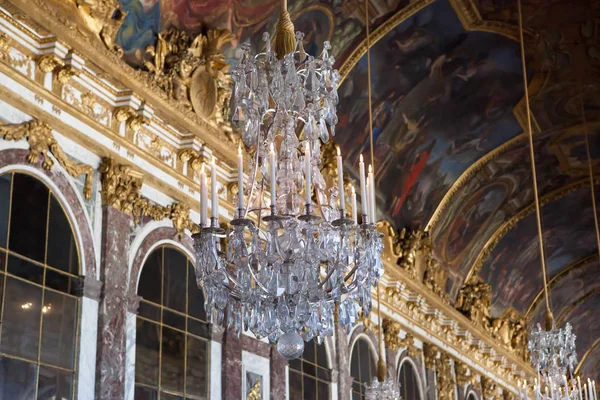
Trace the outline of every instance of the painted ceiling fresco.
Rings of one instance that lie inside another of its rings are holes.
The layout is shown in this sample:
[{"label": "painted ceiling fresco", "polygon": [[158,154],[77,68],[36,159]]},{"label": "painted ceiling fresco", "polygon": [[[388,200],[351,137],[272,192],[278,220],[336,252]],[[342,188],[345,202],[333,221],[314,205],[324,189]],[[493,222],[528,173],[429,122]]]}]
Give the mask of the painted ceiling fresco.
[{"label": "painted ceiling fresco", "polygon": [[[578,299],[600,289],[600,280],[596,279],[599,272],[600,266],[596,253],[592,256],[579,260],[563,269],[550,283],[550,297],[553,313],[558,320],[565,314]],[[538,292],[536,300],[529,309],[526,315],[531,324],[544,324],[545,306],[543,292]],[[574,292],[578,294],[578,297],[573,296]],[[593,237],[593,231],[588,234]]]},{"label": "painted ceiling fresco", "polygon": [[[517,44],[506,37],[491,33],[465,31],[447,0],[439,0],[400,24],[372,47],[372,73],[375,163],[377,171],[378,196],[384,216],[399,226],[421,226],[425,223],[447,190],[461,173],[481,156],[520,133],[521,129],[512,112],[512,108],[522,96],[522,82]],[[348,166],[357,168],[360,153],[367,154],[369,149],[368,110],[366,93],[367,73],[365,55],[340,87],[339,121],[336,141],[342,148]]]},{"label": "painted ceiling fresco", "polygon": [[[431,231],[437,256],[449,270],[449,293],[453,299],[484,247],[495,231],[499,229],[505,221],[510,219],[534,202],[528,139],[522,134],[512,145],[492,157],[456,191]],[[549,196],[569,184],[573,184],[586,178],[588,173],[587,158],[585,151],[585,130],[581,124],[565,129],[548,130],[537,136],[534,143],[539,192],[541,196]],[[593,125],[587,127],[594,161],[600,159],[600,127]]]},{"label": "painted ceiling fresco", "polygon": [[[530,212],[503,235],[486,259],[479,256],[506,221],[528,211],[533,201],[531,170],[528,143],[523,127],[523,89],[519,43],[497,33],[465,30],[449,0],[437,0],[395,26],[371,47],[375,158],[380,218],[389,220],[397,228],[430,229],[436,254],[449,273],[448,290],[452,301],[476,262],[482,262],[480,276],[493,286],[493,315],[498,316],[511,306],[535,322],[541,318],[544,301],[533,304],[541,288],[539,254],[534,213]],[[587,159],[583,137],[587,125],[595,173],[600,176],[600,47],[596,16],[600,16],[600,6],[590,0],[523,0],[524,24],[533,35],[526,36],[529,87],[535,137],[535,153],[540,195],[551,201],[542,210],[545,245],[552,283],[552,301],[556,317],[571,321],[577,333],[580,357],[600,335],[600,321],[588,326],[589,317],[600,314],[599,294],[598,261],[589,258],[596,250],[589,186],[585,186]],[[117,39],[129,64],[142,66],[146,47],[155,43],[159,32],[174,27],[192,34],[215,28],[229,28],[237,38],[225,51],[229,61],[234,63],[240,43],[249,41],[260,49],[263,31],[274,32],[280,0],[121,0],[123,11],[128,13]],[[364,0],[287,0],[296,29],[305,32],[305,49],[316,55],[325,39],[331,41],[338,69],[365,36]],[[336,142],[341,146],[351,178],[355,180],[359,155],[369,156],[366,56],[352,68],[339,89],[340,100]],[[517,23],[516,1],[474,0],[483,19],[513,26]],[[409,0],[369,0],[373,31],[409,5]],[[600,380],[600,345],[596,347],[581,366],[582,373]],[[435,212],[446,194],[452,194],[439,214]],[[576,189],[562,193],[570,185]]]},{"label": "painted ceiling fresco", "polygon": [[[480,275],[485,281],[491,284],[493,293],[492,312],[494,316],[500,316],[507,308],[511,306],[524,315],[542,287],[541,266],[539,256],[539,246],[535,213],[533,212],[522,220],[501,239],[483,265]],[[547,268],[549,279],[555,276],[566,266],[595,252],[597,247],[590,189],[586,186],[572,192],[542,208],[542,219]]]},{"label": "painted ceiling fresco", "polygon": [[589,352],[584,360],[580,360],[580,366],[579,372],[586,381],[588,379],[586,378],[593,379],[598,383],[600,380],[600,346],[597,342],[594,347],[588,350]]},{"label": "painted ceiling fresco", "polygon": [[[157,35],[162,31],[174,27],[185,31],[192,35],[208,29],[220,28],[229,30],[235,34],[237,38],[225,53],[232,62],[240,43],[250,40],[254,46],[262,46],[262,34],[266,31],[273,32],[278,19],[281,0],[121,0],[122,9],[128,13],[117,37],[117,43],[123,48],[125,60],[134,65],[141,65],[145,49],[156,42]],[[320,51],[320,47],[326,39],[332,42],[331,54],[336,57],[339,65],[365,36],[364,2],[360,0],[343,1],[339,0],[288,0],[288,8],[296,29],[305,33],[305,50],[314,55]],[[370,8],[371,28],[375,29],[392,14],[409,3],[405,0],[369,0]]]}]

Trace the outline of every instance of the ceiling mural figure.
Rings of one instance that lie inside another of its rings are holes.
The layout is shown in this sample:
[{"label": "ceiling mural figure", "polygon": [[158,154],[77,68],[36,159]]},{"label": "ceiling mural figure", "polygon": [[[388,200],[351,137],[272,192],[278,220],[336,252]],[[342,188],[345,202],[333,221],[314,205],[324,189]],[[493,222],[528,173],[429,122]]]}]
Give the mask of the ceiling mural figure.
[{"label": "ceiling mural figure", "polygon": [[[449,2],[441,0],[428,6],[403,22],[372,47],[374,143],[380,201],[386,218],[392,221],[399,227],[405,226],[418,227],[424,225],[447,190],[461,173],[484,154],[519,134],[521,129],[511,110],[523,95],[517,43],[498,34],[479,32],[465,32]],[[340,87],[340,119],[336,141],[341,146],[347,162],[356,170],[360,153],[368,153],[369,134],[366,98],[366,57],[362,58]]]},{"label": "ceiling mural figure", "polygon": [[[504,236],[484,263],[479,275],[493,287],[492,316],[499,316],[509,307],[513,307],[523,315],[542,287],[542,282],[535,214],[531,213]],[[545,206],[541,210],[549,280],[568,265],[597,251],[590,190],[587,185]]]}]

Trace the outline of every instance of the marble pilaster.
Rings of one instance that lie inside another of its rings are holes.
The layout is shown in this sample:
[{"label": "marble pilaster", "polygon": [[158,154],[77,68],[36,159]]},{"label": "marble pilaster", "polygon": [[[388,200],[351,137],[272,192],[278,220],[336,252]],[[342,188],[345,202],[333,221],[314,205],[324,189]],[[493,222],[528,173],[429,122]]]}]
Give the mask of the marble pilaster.
[{"label": "marble pilaster", "polygon": [[126,344],[127,312],[131,307],[132,302],[128,295],[128,273],[127,268],[132,218],[119,210],[108,206],[103,206],[101,265],[101,279],[104,283],[104,290],[101,296],[99,318],[97,363],[96,398],[120,400],[125,398]]},{"label": "marble pilaster", "polygon": [[[270,355],[270,345],[262,342],[247,335],[242,334],[238,340],[232,332],[225,331],[222,343],[222,375],[221,379],[222,385],[222,398],[227,399],[242,399],[242,352],[251,353],[269,360]],[[263,379],[269,379],[270,377],[267,370],[267,375]],[[267,368],[269,366],[267,361]]]},{"label": "marble pilaster", "polygon": [[288,361],[281,357],[277,351],[276,346],[271,346],[270,351],[270,381],[271,393],[270,398],[273,400],[286,399],[287,395],[287,372]]},{"label": "marble pilaster", "polygon": [[343,329],[339,324],[335,324],[335,335],[336,339],[335,344],[336,348],[335,349],[336,359],[335,361],[338,372],[337,395],[338,400],[350,400],[352,380],[350,372],[348,341],[347,335]]},{"label": "marble pilaster", "polygon": [[81,307],[80,334],[78,368],[77,377],[78,381],[77,390],[77,399],[84,400],[92,400],[96,397],[94,392],[96,377],[96,365],[98,322],[98,310],[99,304],[97,299],[92,299],[84,295],[81,300]]}]

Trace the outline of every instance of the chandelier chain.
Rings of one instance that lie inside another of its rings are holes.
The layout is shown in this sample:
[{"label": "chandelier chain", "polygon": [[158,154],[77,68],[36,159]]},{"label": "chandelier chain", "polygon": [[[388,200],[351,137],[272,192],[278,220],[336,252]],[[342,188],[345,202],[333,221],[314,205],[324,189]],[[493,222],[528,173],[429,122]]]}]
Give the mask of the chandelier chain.
[{"label": "chandelier chain", "polygon": [[525,101],[529,142],[531,166],[537,227],[542,271],[547,321],[553,324],[553,317],[550,304],[548,290],[547,276],[543,238],[542,225],[538,190],[537,179],[533,141],[533,137],[529,99],[527,74],[525,54],[525,50],[523,28],[523,21],[521,0],[518,0],[519,33],[520,40],[520,44]]}]

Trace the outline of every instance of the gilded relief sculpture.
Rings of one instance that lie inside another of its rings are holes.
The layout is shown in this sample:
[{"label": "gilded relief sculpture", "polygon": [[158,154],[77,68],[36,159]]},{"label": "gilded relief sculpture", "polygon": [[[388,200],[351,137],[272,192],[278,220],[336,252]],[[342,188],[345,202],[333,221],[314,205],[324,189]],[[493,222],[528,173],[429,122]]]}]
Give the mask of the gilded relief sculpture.
[{"label": "gilded relief sculpture", "polygon": [[491,311],[491,301],[492,297],[491,286],[480,278],[476,279],[478,280],[466,284],[460,289],[455,306],[457,310],[463,314],[477,326],[489,331],[490,327]]},{"label": "gilded relief sculpture", "polygon": [[131,166],[119,164],[113,158],[105,158],[100,166],[99,170],[102,174],[102,203],[117,209],[128,215],[132,216],[135,224],[140,223],[142,217],[146,216],[157,221],[167,218],[171,220],[179,238],[183,238],[186,228],[193,233],[198,232],[198,228],[189,217],[190,211],[189,206],[177,202],[167,206],[160,206],[141,196],[142,180],[142,174],[134,170]]},{"label": "gilded relief sculpture", "polygon": [[454,392],[455,386],[453,378],[452,367],[452,360],[447,353],[441,352],[440,358],[436,365],[438,400],[454,400],[455,396]]},{"label": "gilded relief sculpture", "polygon": [[234,40],[235,36],[227,30],[217,29],[209,30],[206,35],[201,34],[193,38],[185,33],[173,28],[158,33],[157,42],[145,49],[144,64],[148,71],[146,77],[149,85],[157,87],[167,93],[168,97],[178,101],[187,109],[194,112],[201,117],[212,121],[223,130],[231,138],[232,130],[227,120],[229,100],[231,96],[232,84],[229,73],[229,67],[221,50],[222,46]]},{"label": "gilded relief sculpture", "polygon": [[[37,163],[41,158],[43,169],[50,170],[54,164],[54,159],[64,168],[69,175],[75,178],[85,174],[84,193],[85,199],[92,199],[93,168],[89,165],[75,162],[65,154],[52,133],[51,127],[47,124],[38,120],[33,120],[20,124],[0,125],[0,137],[5,140],[9,140],[18,141],[23,139],[27,140],[29,147],[29,153],[26,160],[30,163]],[[55,159],[49,157],[49,152],[53,155]]]},{"label": "gilded relief sculpture", "polygon": [[115,37],[121,26],[126,15],[120,11],[120,4],[119,0],[70,0],[75,7],[81,23],[92,33],[99,38],[106,47],[110,50],[120,54],[122,53],[121,49],[115,43]]}]

